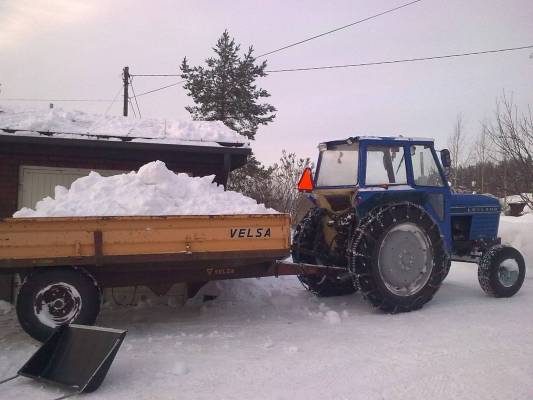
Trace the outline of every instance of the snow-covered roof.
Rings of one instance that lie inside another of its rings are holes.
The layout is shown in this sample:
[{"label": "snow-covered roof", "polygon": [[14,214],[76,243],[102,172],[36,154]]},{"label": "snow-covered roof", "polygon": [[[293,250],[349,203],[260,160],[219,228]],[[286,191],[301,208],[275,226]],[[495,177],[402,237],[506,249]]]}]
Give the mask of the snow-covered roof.
[{"label": "snow-covered roof", "polygon": [[0,135],[31,136],[44,136],[57,138],[155,143],[202,146],[219,146],[223,143],[247,146],[245,138],[218,121],[200,121],[145,118],[131,118],[120,116],[93,114],[77,111],[64,110],[60,108],[48,109],[8,109],[0,106]]},{"label": "snow-covered roof", "polygon": [[434,142],[434,138],[412,137],[404,137],[400,135],[400,136],[389,137],[367,136],[360,136],[356,137],[356,139],[361,140],[383,140],[390,141],[394,140],[401,141],[417,141],[430,142]]},{"label": "snow-covered roof", "polygon": [[320,143],[318,147],[320,149],[324,146],[336,145],[349,144],[358,142],[363,141],[384,141],[423,142],[434,143],[434,138],[412,137],[404,137],[400,135],[398,136],[393,136],[389,137],[381,136],[355,136],[344,139],[332,140],[325,142]]}]

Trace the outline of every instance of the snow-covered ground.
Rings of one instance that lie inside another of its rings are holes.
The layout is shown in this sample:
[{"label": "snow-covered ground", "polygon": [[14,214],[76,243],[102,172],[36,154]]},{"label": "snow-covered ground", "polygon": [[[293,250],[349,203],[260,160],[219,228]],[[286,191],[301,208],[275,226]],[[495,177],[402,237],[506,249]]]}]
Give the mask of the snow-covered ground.
[{"label": "snow-covered ground", "polygon": [[201,177],[190,177],[184,173],[175,173],[166,168],[162,161],[153,161],[141,167],[138,172],[133,172],[106,177],[94,172],[73,182],[70,189],[56,185],[54,198],[48,197],[37,202],[35,209],[23,208],[14,214],[14,218],[27,217],[101,216],[162,215],[205,215],[228,214],[255,214],[276,213],[274,209],[269,209],[250,198],[236,192],[224,190],[223,186],[213,183],[214,175]]},{"label": "snow-covered ground", "polygon": [[[420,311],[389,316],[370,308],[359,295],[320,299],[305,291],[294,277],[252,279],[211,283],[222,293],[216,300],[206,303],[191,301],[185,307],[149,306],[144,303],[136,307],[106,305],[98,321],[98,325],[126,329],[129,333],[105,381],[98,391],[83,398],[89,399],[291,399],[439,400],[443,399],[528,400],[533,398],[533,274],[528,273],[522,288],[514,297],[506,299],[489,298],[478,286],[476,264],[453,263],[452,270],[434,299]],[[13,375],[40,345],[19,328],[14,310],[6,302],[0,302],[0,379]],[[502,217],[500,234],[524,253],[528,267],[533,268],[533,244],[528,240],[533,222],[528,216],[518,218]],[[0,386],[0,399],[29,398],[38,400],[56,397],[65,392],[22,378]]]},{"label": "snow-covered ground", "polygon": [[223,123],[216,121],[206,121],[174,120],[147,118],[134,119],[120,116],[92,114],[74,110],[65,110],[60,108],[48,109],[24,108],[9,108],[0,106],[0,134],[5,135],[30,136],[39,136],[41,132],[49,132],[53,137],[62,138],[102,140],[107,136],[115,137],[110,140],[118,140],[116,137],[129,137],[134,142],[168,143],[218,146],[217,142],[232,143],[244,143],[248,140],[227,127]]},{"label": "snow-covered ground", "polygon": [[[105,308],[98,321],[99,325],[128,329],[129,333],[102,387],[95,393],[83,397],[89,399],[376,399],[384,400],[447,399],[533,399],[533,279],[530,274],[518,295],[508,299],[496,299],[486,296],[478,285],[475,265],[454,263],[452,270],[435,298],[420,311],[396,315],[387,315],[373,310],[357,295],[325,299],[315,298],[303,289],[293,277],[253,279],[222,282],[222,296],[210,303],[188,305],[182,308],[171,308],[166,306]],[[15,312],[0,315],[0,376],[11,376],[37,348],[38,344],[22,332],[16,321]],[[63,392],[23,378],[0,386],[0,399],[18,398],[49,399]]]}]

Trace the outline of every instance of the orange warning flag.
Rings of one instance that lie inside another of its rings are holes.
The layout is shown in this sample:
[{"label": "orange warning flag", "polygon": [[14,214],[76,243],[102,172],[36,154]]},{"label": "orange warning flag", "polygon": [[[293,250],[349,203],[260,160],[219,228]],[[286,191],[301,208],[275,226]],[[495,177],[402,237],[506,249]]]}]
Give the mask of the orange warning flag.
[{"label": "orange warning flag", "polygon": [[300,179],[298,183],[298,190],[301,192],[311,192],[314,188],[312,171],[311,168],[307,167],[308,168],[305,168]]}]

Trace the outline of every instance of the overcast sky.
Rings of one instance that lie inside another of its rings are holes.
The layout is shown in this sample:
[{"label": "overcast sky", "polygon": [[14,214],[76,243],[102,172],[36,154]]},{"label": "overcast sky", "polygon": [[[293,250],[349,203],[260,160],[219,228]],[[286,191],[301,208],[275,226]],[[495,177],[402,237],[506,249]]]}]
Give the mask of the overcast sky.
[{"label": "overcast sky", "polygon": [[[176,73],[184,55],[194,64],[202,63],[211,53],[211,48],[225,28],[244,48],[252,44],[258,54],[402,4],[408,0],[282,1],[222,0],[182,2],[173,0],[0,0],[0,98],[73,98],[112,99],[121,88],[121,69],[128,64],[132,73]],[[440,147],[445,146],[458,113],[462,113],[468,135],[472,138],[478,134],[481,121],[493,114],[496,98],[506,91],[520,107],[533,106],[533,49],[514,52],[438,61],[319,71],[271,74],[259,83],[273,95],[269,100],[278,110],[276,119],[270,126],[261,127],[252,148],[260,160],[269,163],[278,159],[282,149],[316,158],[316,145],[322,141],[357,135],[394,135],[434,137]],[[401,10],[269,56],[269,69],[354,63],[533,45],[533,0],[424,0]],[[181,85],[139,98],[143,117],[190,118],[184,106],[191,103]],[[134,88],[138,93],[180,80],[175,78],[139,78],[134,79]],[[55,103],[57,107],[103,113],[110,103]],[[120,99],[111,108],[110,113],[121,115]],[[19,103],[46,108],[48,103]]]}]

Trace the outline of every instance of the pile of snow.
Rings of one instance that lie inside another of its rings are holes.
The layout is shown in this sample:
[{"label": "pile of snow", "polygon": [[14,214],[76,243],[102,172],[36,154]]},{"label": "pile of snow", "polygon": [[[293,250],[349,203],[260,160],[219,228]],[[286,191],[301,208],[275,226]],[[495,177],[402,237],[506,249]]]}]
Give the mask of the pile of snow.
[{"label": "pile of snow", "polygon": [[162,161],[154,161],[143,166],[136,172],[106,177],[94,172],[73,182],[69,190],[61,186],[56,186],[54,199],[48,197],[38,202],[35,209],[23,208],[15,213],[13,217],[51,217],[74,216],[110,216],[143,215],[187,215],[242,214],[265,214],[277,212],[237,192],[224,191],[223,187],[212,182],[215,176],[191,177],[183,173],[175,173],[167,169]]},{"label": "pile of snow", "polygon": [[[70,111],[59,108],[49,109],[9,109],[2,107],[0,111],[0,133],[25,136],[37,136],[42,132],[51,132],[53,137],[84,139],[99,139],[99,136],[131,137],[133,142],[150,142],[179,144],[185,141],[208,142],[215,144],[219,142],[234,143],[245,143],[245,138],[218,121],[184,121],[148,118],[134,119],[121,116],[90,114],[79,111]],[[13,134],[1,130],[4,129],[17,131]]]},{"label": "pile of snow", "polygon": [[293,294],[296,295],[302,294],[299,290],[294,292],[295,287],[299,289],[302,286],[292,278],[280,277],[279,279],[273,280],[262,278],[257,278],[242,280],[231,280],[211,281],[202,287],[193,299],[189,300],[189,304],[201,304],[204,300],[204,295],[216,297],[218,304],[237,306],[244,303],[249,304],[253,304],[259,309],[270,306],[285,308],[290,306],[292,301],[290,298]]}]

